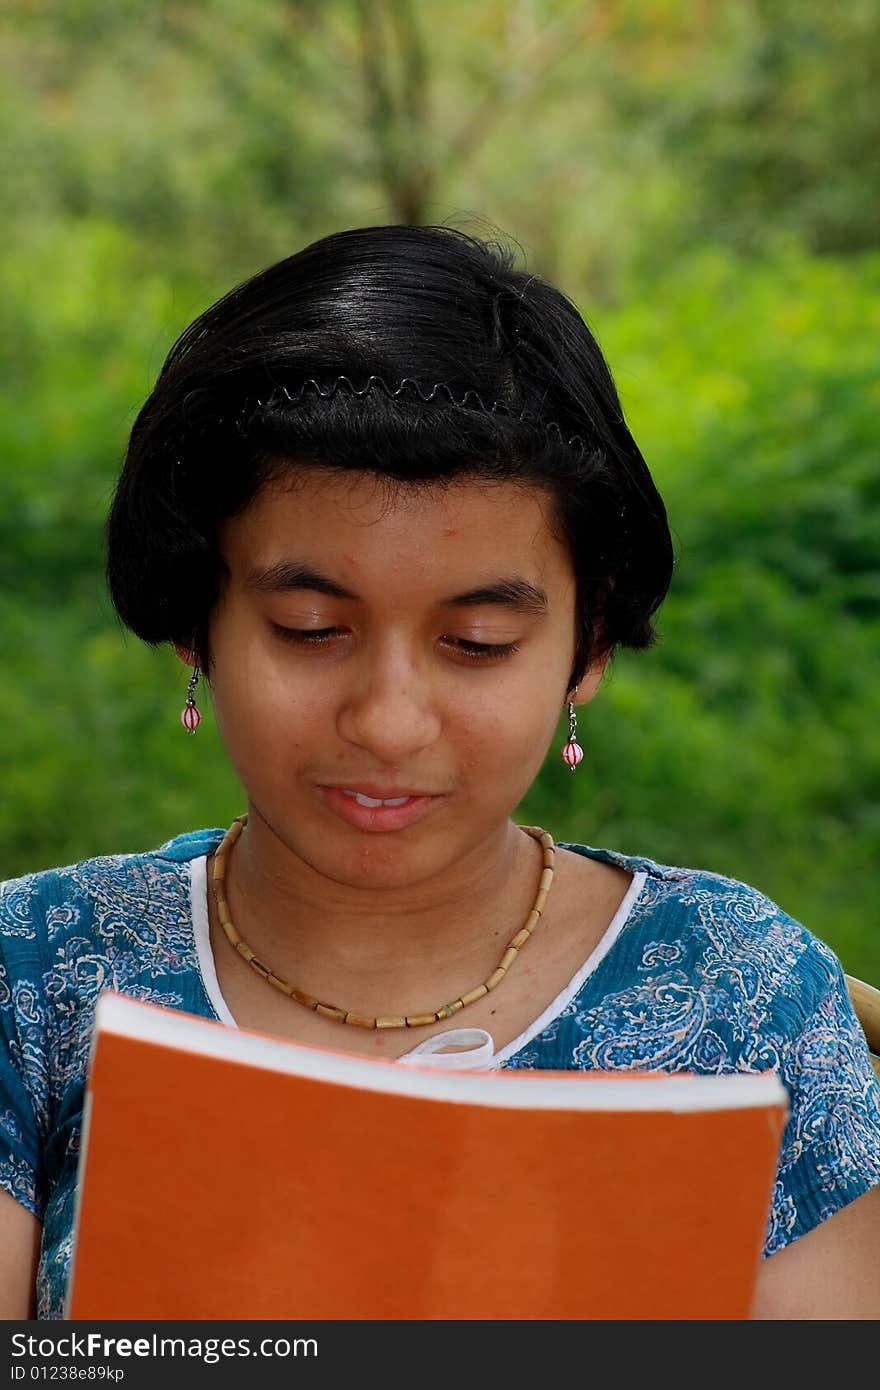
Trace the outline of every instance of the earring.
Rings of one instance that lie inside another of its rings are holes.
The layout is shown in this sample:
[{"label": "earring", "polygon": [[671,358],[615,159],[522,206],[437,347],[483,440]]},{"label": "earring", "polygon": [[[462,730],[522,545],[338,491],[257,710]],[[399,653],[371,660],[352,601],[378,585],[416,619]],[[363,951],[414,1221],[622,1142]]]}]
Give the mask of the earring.
[{"label": "earring", "polygon": [[187,732],[191,734],[195,733],[201,721],[201,714],[196,706],[194,693],[199,676],[199,667],[195,666],[189,681],[185,706],[181,713],[181,721]]},{"label": "earring", "polygon": [[561,757],[573,772],[584,758],[584,751],[577,741],[577,728],[575,705],[569,701],[568,705],[569,723],[569,738],[562,750]]}]

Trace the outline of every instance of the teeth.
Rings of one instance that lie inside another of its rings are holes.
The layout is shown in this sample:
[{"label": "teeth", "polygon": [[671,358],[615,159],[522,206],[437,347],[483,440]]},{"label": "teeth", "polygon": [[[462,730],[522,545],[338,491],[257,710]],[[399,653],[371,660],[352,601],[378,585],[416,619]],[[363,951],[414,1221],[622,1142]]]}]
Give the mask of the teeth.
[{"label": "teeth", "polygon": [[370,808],[375,808],[381,806],[391,806],[396,807],[405,804],[410,798],[406,796],[392,799],[384,800],[372,798],[364,794],[345,789],[345,794],[356,800],[358,804]]}]

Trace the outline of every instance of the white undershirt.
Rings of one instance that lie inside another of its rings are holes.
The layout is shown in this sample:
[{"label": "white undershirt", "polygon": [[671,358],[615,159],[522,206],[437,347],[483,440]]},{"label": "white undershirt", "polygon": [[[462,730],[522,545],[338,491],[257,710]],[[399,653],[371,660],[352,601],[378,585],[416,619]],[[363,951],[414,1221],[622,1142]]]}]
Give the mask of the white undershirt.
[{"label": "white undershirt", "polygon": [[[479,1028],[460,1028],[438,1033],[420,1043],[397,1060],[403,1063],[422,1063],[430,1057],[430,1066],[457,1069],[486,1068],[497,1066],[526,1045],[565,1009],[611,948],[625,925],[647,878],[645,870],[634,874],[628,890],[611,922],[587,959],[564,988],[526,1029],[496,1054],[491,1033]],[[190,861],[190,897],[193,928],[198,964],[206,993],[220,1020],[232,1027],[238,1027],[221,992],[210,940],[206,872],[207,854]],[[454,1052],[438,1052],[439,1048],[451,1046],[462,1048]]]}]

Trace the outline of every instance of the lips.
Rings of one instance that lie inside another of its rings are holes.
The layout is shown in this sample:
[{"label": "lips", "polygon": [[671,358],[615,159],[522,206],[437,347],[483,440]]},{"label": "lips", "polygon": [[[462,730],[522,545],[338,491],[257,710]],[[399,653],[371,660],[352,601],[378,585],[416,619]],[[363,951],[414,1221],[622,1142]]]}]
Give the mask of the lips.
[{"label": "lips", "polygon": [[380,787],[372,784],[353,786],[320,786],[319,791],[322,799],[339,818],[358,829],[370,831],[390,831],[402,829],[420,820],[445,800],[444,794],[429,793],[402,787]]},{"label": "lips", "polygon": [[410,786],[382,786],[378,784],[364,784],[356,782],[340,785],[333,788],[356,800],[361,804],[374,807],[378,805],[399,805],[410,799],[421,797],[429,797],[438,794],[423,789]]}]

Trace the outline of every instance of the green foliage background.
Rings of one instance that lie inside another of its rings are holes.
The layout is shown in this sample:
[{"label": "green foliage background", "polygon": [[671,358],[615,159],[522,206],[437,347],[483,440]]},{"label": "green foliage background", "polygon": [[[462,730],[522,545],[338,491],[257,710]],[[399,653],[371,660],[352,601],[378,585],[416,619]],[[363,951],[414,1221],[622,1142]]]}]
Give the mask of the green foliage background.
[{"label": "green foliage background", "polygon": [[[865,0],[845,8],[755,0],[717,11],[659,3],[445,5],[442,33],[398,27],[406,6],[284,3],[38,4],[9,4],[0,31],[8,222],[0,279],[4,319],[0,408],[0,878],[101,853],[148,848],[189,827],[227,824],[244,802],[208,715],[196,740],[182,738],[178,719],[187,676],[171,652],[150,650],[122,631],[103,590],[102,525],[130,426],[173,339],[215,295],[261,266],[338,227],[418,217],[519,238],[530,267],[555,279],[577,302],[609,358],[629,421],[666,500],[676,540],[677,570],[653,652],[617,655],[600,695],[580,718],[587,759],[575,778],[553,757],[521,810],[557,835],[734,875],[757,885],[832,944],[850,972],[880,982],[880,469],[878,463],[880,284],[876,89],[880,11]],[[390,87],[384,114],[372,101],[378,61]],[[407,101],[407,62],[422,83]]]}]

